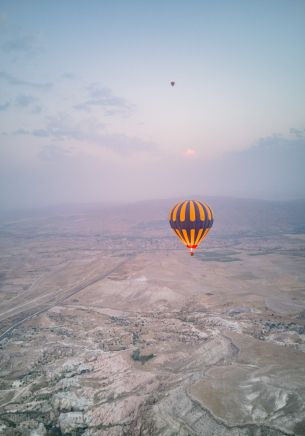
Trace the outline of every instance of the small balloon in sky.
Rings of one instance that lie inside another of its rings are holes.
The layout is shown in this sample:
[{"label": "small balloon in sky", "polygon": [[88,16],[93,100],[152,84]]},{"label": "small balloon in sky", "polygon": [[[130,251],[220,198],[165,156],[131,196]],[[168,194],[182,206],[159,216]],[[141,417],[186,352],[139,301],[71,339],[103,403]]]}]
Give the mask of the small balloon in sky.
[{"label": "small balloon in sky", "polygon": [[170,83],[172,87],[175,86],[175,81],[171,81]]}]

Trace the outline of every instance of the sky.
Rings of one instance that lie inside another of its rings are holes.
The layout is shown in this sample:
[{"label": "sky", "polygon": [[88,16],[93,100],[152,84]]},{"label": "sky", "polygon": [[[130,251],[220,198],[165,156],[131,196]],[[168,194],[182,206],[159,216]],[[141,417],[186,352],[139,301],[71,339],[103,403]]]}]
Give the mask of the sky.
[{"label": "sky", "polygon": [[214,195],[283,200],[305,197],[305,0],[217,0],[212,2],[203,0],[112,0],[66,0],[62,2],[21,0],[0,0],[0,208],[27,208],[67,203],[126,202],[158,198]]}]

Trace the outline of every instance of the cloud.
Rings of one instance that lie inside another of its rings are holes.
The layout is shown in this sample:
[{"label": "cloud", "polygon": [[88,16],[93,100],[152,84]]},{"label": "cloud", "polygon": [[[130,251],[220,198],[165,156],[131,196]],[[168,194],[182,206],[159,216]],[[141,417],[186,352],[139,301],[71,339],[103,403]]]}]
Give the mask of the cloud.
[{"label": "cloud", "polygon": [[10,106],[10,102],[5,102],[7,103],[0,104],[0,111],[6,111]]},{"label": "cloud", "polygon": [[4,15],[0,16],[0,25],[1,39],[0,48],[3,53],[10,56],[13,56],[14,60],[18,59],[18,57],[28,60],[28,58],[42,51],[42,49],[40,45],[39,34],[25,31],[22,28],[22,26],[17,26],[10,20]]},{"label": "cloud", "polygon": [[296,136],[298,138],[304,138],[305,136],[305,129],[301,129],[291,128],[289,132],[291,133],[289,134]]},{"label": "cloud", "polygon": [[272,135],[260,138],[254,146],[250,147],[246,152],[254,154],[253,153],[259,150],[263,151],[268,154],[278,152],[276,153],[280,153],[288,151],[297,147],[304,147],[305,151],[305,130],[301,129],[291,128],[288,135],[286,135],[275,133]]},{"label": "cloud", "polygon": [[54,162],[61,161],[67,158],[71,153],[71,151],[61,146],[55,145],[51,144],[53,145],[46,145],[42,147],[38,154],[38,157],[42,160],[50,162]]},{"label": "cloud", "polygon": [[23,107],[27,107],[36,101],[37,101],[37,99],[29,95],[27,95],[21,94],[16,97],[15,104],[18,106]]},{"label": "cloud", "polygon": [[29,35],[16,35],[11,38],[2,44],[2,48],[4,52],[8,53],[25,54],[30,55],[36,53],[38,50],[38,48],[36,40],[33,36]]},{"label": "cloud", "polygon": [[22,128],[20,128],[16,130],[13,133],[13,134],[18,135],[30,135],[31,133],[30,131]]},{"label": "cloud", "polygon": [[63,73],[61,77],[65,79],[71,80],[75,79],[75,75],[73,73],[65,72],[67,73]]},{"label": "cloud", "polygon": [[30,131],[22,129],[18,129],[13,133],[20,135],[30,135],[41,138],[48,138],[55,141],[69,141],[74,140],[85,144],[90,143],[99,147],[111,150],[116,153],[123,155],[128,155],[135,152],[147,152],[155,149],[155,145],[152,143],[137,137],[131,137],[124,134],[104,134],[100,132],[102,125],[91,122],[84,123],[84,125],[74,123],[70,120],[59,117],[55,117],[48,120],[46,127],[32,130]]},{"label": "cloud", "polygon": [[19,79],[16,77],[5,72],[1,71],[0,72],[0,80],[4,81],[8,84],[14,86],[27,86],[32,88],[43,89],[50,89],[53,85],[54,84],[48,82],[44,83],[38,82],[33,82],[25,80]]},{"label": "cloud", "polygon": [[95,142],[98,146],[111,149],[116,152],[121,154],[128,155],[132,153],[137,151],[141,152],[147,152],[153,150],[155,147],[155,145],[149,142],[143,140],[137,137],[130,137],[124,134],[118,135],[120,134],[110,134],[108,135],[100,135],[95,138]]},{"label": "cloud", "polygon": [[126,115],[130,115],[134,109],[134,105],[130,103],[125,99],[114,94],[111,89],[105,87],[101,87],[96,84],[92,84],[87,88],[88,94],[88,98],[83,102],[74,106],[75,109],[89,112],[92,109],[98,107],[104,109],[104,114],[108,116],[112,116],[117,114]]},{"label": "cloud", "polygon": [[32,110],[33,115],[34,114],[37,114],[42,112],[43,108],[41,105],[35,105]]},{"label": "cloud", "polygon": [[7,18],[6,14],[5,14],[1,12],[0,15],[0,25],[2,25],[6,23],[7,22]]},{"label": "cloud", "polygon": [[33,136],[40,137],[53,137],[59,139],[65,139],[65,137],[62,137],[60,133],[50,131],[47,129],[36,129],[29,133],[33,135]]},{"label": "cloud", "polygon": [[286,135],[275,134],[260,138],[255,145],[241,151],[229,152],[218,159],[207,161],[203,159],[185,160],[184,172],[190,174],[184,182],[190,192],[194,192],[199,181],[201,186],[210,194],[235,196],[249,198],[284,199],[305,197],[305,136],[297,136],[290,133]]},{"label": "cloud", "polygon": [[[273,135],[260,139],[256,145],[242,151],[228,153],[221,159],[205,160],[198,152],[195,159],[188,159],[174,151],[172,155],[161,154],[156,153],[149,155],[149,159],[138,160],[136,155],[134,159],[120,159],[110,156],[98,158],[96,154],[85,153],[88,143],[81,147],[69,140],[62,142],[48,138],[37,138],[37,141],[26,141],[28,146],[20,150],[20,141],[13,141],[7,149],[11,156],[20,152],[27,153],[28,148],[37,157],[37,143],[39,147],[39,161],[29,165],[15,165],[12,159],[0,159],[1,174],[6,183],[0,184],[0,188],[3,199],[1,205],[39,205],[51,203],[61,203],[75,201],[130,201],[142,198],[164,198],[168,197],[193,198],[197,196],[217,195],[250,198],[259,198],[279,200],[298,198],[305,198],[305,140],[289,135]],[[121,140],[126,146],[126,137],[119,138],[114,135],[100,135],[100,140],[107,140],[108,146],[114,142],[122,148]],[[68,124],[68,120],[62,120],[61,130],[66,126],[68,132],[72,129],[73,123]],[[59,128],[59,120],[53,120],[53,128]],[[91,129],[82,126],[83,136]],[[33,134],[25,129],[24,134]],[[5,186],[10,186],[10,191],[5,190]],[[264,208],[259,211],[263,217]]]}]

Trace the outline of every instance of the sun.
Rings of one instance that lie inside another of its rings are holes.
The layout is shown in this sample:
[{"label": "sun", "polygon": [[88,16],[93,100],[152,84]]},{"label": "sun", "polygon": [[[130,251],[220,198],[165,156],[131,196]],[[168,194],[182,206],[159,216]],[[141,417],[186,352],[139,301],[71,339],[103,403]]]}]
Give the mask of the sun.
[{"label": "sun", "polygon": [[188,149],[184,150],[184,155],[188,157],[192,157],[195,156],[196,152],[195,149],[191,148],[186,148]]}]

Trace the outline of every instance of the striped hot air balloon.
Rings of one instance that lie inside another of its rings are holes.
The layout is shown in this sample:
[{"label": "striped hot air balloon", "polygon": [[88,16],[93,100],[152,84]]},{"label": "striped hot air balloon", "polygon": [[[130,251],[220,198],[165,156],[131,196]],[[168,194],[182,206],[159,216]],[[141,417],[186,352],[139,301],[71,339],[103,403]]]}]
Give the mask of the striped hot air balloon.
[{"label": "striped hot air balloon", "polygon": [[194,251],[205,237],[213,225],[213,213],[211,209],[207,204],[198,201],[188,200],[177,203],[171,210],[169,216],[169,222],[171,227],[186,247],[190,249],[190,254],[194,256]]}]

